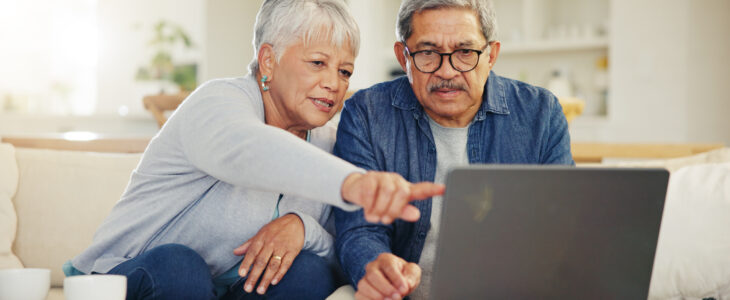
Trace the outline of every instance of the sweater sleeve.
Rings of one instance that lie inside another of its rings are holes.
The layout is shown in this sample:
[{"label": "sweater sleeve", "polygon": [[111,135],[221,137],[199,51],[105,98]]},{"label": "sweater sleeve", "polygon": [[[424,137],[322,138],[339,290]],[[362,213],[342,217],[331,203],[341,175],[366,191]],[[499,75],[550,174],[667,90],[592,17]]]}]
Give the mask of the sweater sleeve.
[{"label": "sweater sleeve", "polygon": [[301,250],[307,250],[319,256],[327,258],[332,258],[334,251],[333,245],[334,241],[333,235],[324,228],[331,214],[331,206],[319,203],[314,203],[299,198],[295,198],[284,196],[279,206],[279,211],[282,216],[286,214],[295,214],[300,218],[304,226],[304,244]]},{"label": "sweater sleeve", "polygon": [[321,257],[330,258],[334,255],[334,239],[332,235],[324,229],[324,227],[311,216],[307,214],[297,211],[293,211],[292,213],[300,217],[304,225],[305,233],[304,246],[303,244],[302,250],[307,250]]},{"label": "sweater sleeve", "polygon": [[341,184],[350,173],[362,171],[353,165],[303,141],[287,131],[265,124],[261,99],[255,84],[251,85],[238,85],[230,81],[214,81],[207,84],[191,95],[178,109],[166,125],[174,129],[180,142],[179,146],[190,163],[199,170],[222,181],[241,187],[281,193],[300,197],[333,205],[346,210],[356,210],[357,206],[345,202],[341,197]]}]

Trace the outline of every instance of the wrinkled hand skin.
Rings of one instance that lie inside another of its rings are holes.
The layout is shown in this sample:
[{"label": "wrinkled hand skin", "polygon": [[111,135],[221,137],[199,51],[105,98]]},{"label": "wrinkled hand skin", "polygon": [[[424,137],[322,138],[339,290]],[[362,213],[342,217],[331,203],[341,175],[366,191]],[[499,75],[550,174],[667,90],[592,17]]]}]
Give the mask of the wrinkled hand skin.
[{"label": "wrinkled hand skin", "polygon": [[444,193],[445,186],[441,184],[435,184],[430,182],[410,183],[397,173],[371,171],[364,174],[360,173],[351,173],[344,181],[342,185],[342,198],[363,208],[365,218],[368,222],[388,224],[399,218],[411,222],[417,221],[420,217],[420,211],[408,202],[425,199]]},{"label": "wrinkled hand skin", "polygon": [[408,262],[399,257],[389,253],[383,253],[366,266],[366,274],[358,283],[358,290],[355,295],[356,300],[396,299],[400,299],[410,294],[417,288],[420,283],[421,275],[421,269],[417,264]]},{"label": "wrinkled hand skin", "polygon": [[256,292],[263,295],[270,285],[276,285],[284,276],[303,247],[305,235],[303,222],[296,214],[288,214],[272,221],[260,229],[256,235],[234,250],[234,254],[239,256],[245,255],[239,269],[240,277],[248,277],[244,286],[245,291],[250,293],[261,276],[261,281],[258,286]]}]

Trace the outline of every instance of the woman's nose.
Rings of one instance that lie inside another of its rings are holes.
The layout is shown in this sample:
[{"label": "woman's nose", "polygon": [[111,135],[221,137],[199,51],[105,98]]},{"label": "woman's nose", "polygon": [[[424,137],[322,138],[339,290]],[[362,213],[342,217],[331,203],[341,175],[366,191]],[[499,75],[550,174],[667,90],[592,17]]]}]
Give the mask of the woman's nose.
[{"label": "woman's nose", "polygon": [[326,89],[332,92],[337,92],[337,91],[339,87],[339,81],[337,77],[338,75],[339,70],[334,70],[336,71],[330,71],[324,72],[324,73],[321,79],[321,86]]}]

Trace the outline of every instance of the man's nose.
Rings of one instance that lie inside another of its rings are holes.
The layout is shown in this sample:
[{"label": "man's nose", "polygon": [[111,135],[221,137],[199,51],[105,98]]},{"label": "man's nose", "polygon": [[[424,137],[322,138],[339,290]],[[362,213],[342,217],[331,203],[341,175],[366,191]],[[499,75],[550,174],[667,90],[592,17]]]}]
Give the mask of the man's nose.
[{"label": "man's nose", "polygon": [[444,79],[451,79],[457,76],[460,72],[455,69],[452,65],[450,61],[450,56],[448,55],[443,55],[441,59],[442,59],[441,67],[437,70],[434,74]]}]

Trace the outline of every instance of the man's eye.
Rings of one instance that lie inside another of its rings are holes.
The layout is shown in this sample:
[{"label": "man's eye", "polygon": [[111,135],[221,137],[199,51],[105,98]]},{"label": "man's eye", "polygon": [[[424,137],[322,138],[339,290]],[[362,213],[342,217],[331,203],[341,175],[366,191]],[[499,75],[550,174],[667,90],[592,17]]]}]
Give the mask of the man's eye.
[{"label": "man's eye", "polygon": [[468,49],[460,49],[462,50],[458,50],[457,53],[460,54],[466,55],[470,53],[471,51]]},{"label": "man's eye", "polygon": [[320,66],[324,65],[324,62],[322,61],[310,61],[310,63],[316,66]]},{"label": "man's eye", "polygon": [[435,51],[427,50],[420,53],[423,53],[421,54],[428,57],[429,56],[434,56],[438,54]]},{"label": "man's eye", "polygon": [[352,72],[351,72],[347,70],[340,70],[340,73],[347,78],[350,78],[352,76]]}]

